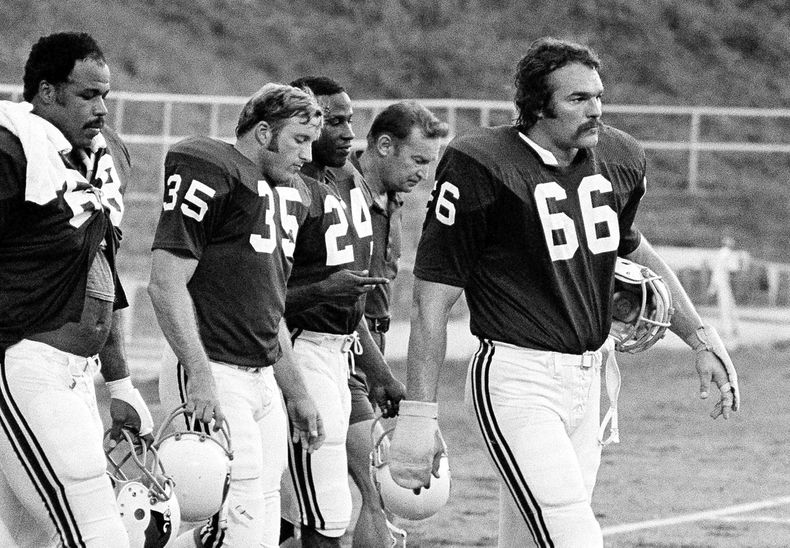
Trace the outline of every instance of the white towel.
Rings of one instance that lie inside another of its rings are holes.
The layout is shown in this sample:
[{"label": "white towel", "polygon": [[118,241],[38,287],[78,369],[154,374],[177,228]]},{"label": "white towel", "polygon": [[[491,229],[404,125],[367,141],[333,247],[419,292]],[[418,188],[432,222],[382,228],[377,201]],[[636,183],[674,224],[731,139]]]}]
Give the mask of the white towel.
[{"label": "white towel", "polygon": [[9,101],[0,101],[0,125],[6,128],[20,140],[27,162],[25,200],[42,205],[55,199],[58,191],[69,177],[68,172],[60,153],[69,153],[72,148],[70,143],[54,125],[31,112],[33,107],[30,103],[25,102],[17,103]]}]

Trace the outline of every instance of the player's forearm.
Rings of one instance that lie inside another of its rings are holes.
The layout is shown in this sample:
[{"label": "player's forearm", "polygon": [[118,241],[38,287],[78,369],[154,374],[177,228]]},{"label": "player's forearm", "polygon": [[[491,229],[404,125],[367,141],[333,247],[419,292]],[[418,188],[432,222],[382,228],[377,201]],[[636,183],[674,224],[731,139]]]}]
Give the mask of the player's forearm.
[{"label": "player's forearm", "polygon": [[648,267],[663,278],[672,295],[674,313],[671,320],[670,330],[686,341],[704,324],[695,307],[676,275],[644,237],[638,248],[626,258]]},{"label": "player's forearm", "polygon": [[130,375],[126,358],[123,325],[123,320],[120,309],[113,313],[111,329],[106,342],[99,354],[101,362],[101,371],[106,383],[127,377]]},{"label": "player's forearm", "polygon": [[357,332],[359,336],[362,349],[362,354],[355,357],[355,366],[363,371],[372,384],[383,384],[388,380],[393,378],[391,370],[383,356],[378,346],[373,339],[367,325],[367,321],[363,316],[357,328]]},{"label": "player's forearm", "polygon": [[200,339],[192,301],[185,283],[175,283],[164,280],[165,276],[152,274],[152,280],[148,287],[148,291],[159,325],[166,339],[181,363],[186,369],[188,374],[194,375],[210,371],[208,359]]},{"label": "player's forearm", "polygon": [[288,286],[286,296],[286,306],[289,314],[293,314],[302,312],[316,305],[317,302],[324,298],[321,282],[316,282],[307,285],[297,286]]},{"label": "player's forearm", "polygon": [[439,374],[445,357],[447,333],[447,325],[451,308],[461,293],[462,289],[415,279],[407,363],[407,399],[412,400],[437,402]]},{"label": "player's forearm", "polygon": [[275,379],[286,400],[290,400],[302,398],[308,395],[306,387],[299,367],[298,362],[295,358],[289,334],[286,326],[284,320],[281,320],[278,332],[278,340],[280,344],[282,354],[280,358],[273,366]]}]

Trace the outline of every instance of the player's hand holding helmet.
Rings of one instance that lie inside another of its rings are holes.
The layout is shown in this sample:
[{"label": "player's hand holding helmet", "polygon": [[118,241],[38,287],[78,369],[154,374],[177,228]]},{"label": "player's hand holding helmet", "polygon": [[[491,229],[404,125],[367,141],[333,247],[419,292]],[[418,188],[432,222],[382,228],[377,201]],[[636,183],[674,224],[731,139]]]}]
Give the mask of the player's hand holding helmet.
[{"label": "player's hand holding helmet", "polygon": [[222,509],[226,499],[230,483],[231,461],[233,457],[229,427],[224,421],[216,431],[211,425],[198,422],[193,413],[187,412],[184,405],[174,409],[160,427],[153,445],[159,456],[161,462],[172,478],[175,492],[180,504],[182,520],[192,522],[201,521],[209,518]]},{"label": "player's hand holding helmet", "polygon": [[383,382],[372,383],[371,389],[371,393],[375,402],[381,410],[384,418],[391,418],[398,415],[400,403],[405,397],[406,393],[405,385],[390,374]]},{"label": "player's hand holding helmet", "polygon": [[674,312],[671,293],[663,280],[649,268],[625,259],[617,257],[615,269],[615,283],[612,306],[612,323],[609,335],[615,340],[615,348],[621,352],[637,353],[649,348],[664,336]]},{"label": "player's hand holding helmet", "polygon": [[[382,417],[378,417],[371,429],[371,435],[373,439],[373,449],[371,453],[371,479],[380,496],[383,507],[393,514],[406,519],[415,520],[425,519],[437,513],[447,503],[450,492],[450,475],[449,462],[443,442],[438,461],[434,460],[438,465],[438,469],[433,471],[430,486],[419,489],[405,488],[394,481],[391,472],[391,445],[388,435],[393,431],[393,427],[380,433],[377,425]],[[433,461],[431,467],[435,466]]]},{"label": "player's hand holding helmet", "polygon": [[112,424],[110,438],[116,443],[121,441],[121,429],[125,428],[137,434],[149,444],[153,441],[153,422],[151,414],[145,402],[139,392],[133,385],[129,377],[106,382],[111,398],[110,407],[110,415],[112,419]]},{"label": "player's hand holding helmet", "polygon": [[701,381],[700,394],[703,399],[707,398],[711,379],[716,383],[721,393],[721,397],[710,414],[714,419],[721,415],[727,420],[731,412],[738,411],[740,404],[740,395],[737,374],[733,363],[720,337],[715,329],[708,325],[699,328],[685,340],[695,351],[695,366]]},{"label": "player's hand holding helmet", "polygon": [[439,478],[442,457],[446,455],[446,447],[438,425],[438,403],[409,400],[402,400],[400,404],[399,414],[389,450],[389,471],[395,483],[407,489],[418,489],[432,486],[432,476]]},{"label": "player's hand holding helmet", "polygon": [[109,444],[111,430],[106,431],[105,453],[108,465],[108,474],[112,481],[121,518],[128,533],[131,548],[161,548],[173,546],[177,538],[181,522],[180,506],[174,491],[174,483],[164,468],[155,449],[144,442],[140,443],[135,434],[124,428],[120,432],[121,442]]}]

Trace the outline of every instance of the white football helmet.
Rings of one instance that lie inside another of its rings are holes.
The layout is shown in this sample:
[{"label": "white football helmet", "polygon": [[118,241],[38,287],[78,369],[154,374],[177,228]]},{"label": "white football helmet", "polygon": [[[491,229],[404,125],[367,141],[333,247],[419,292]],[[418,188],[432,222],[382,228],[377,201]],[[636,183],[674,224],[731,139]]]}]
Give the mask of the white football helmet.
[{"label": "white football helmet", "polygon": [[421,520],[432,516],[445,506],[449,498],[451,481],[449,462],[445,447],[441,457],[438,471],[439,477],[431,476],[430,488],[421,488],[417,494],[411,489],[401,487],[392,479],[389,469],[389,434],[393,431],[394,427],[387,429],[376,439],[376,427],[382,419],[378,416],[371,429],[371,435],[373,439],[373,448],[370,455],[371,465],[370,469],[372,481],[380,495],[383,507],[392,513],[400,517],[411,520]]},{"label": "white football helmet", "polygon": [[174,545],[179,532],[181,521],[180,508],[174,490],[173,480],[166,474],[155,449],[136,439],[135,435],[127,430],[122,429],[123,438],[114,448],[104,447],[108,465],[108,473],[115,489],[117,503],[121,517],[128,534],[131,548],[165,548]]},{"label": "white football helmet", "polygon": [[649,268],[625,259],[618,257],[615,268],[615,285],[613,294],[611,335],[615,341],[616,350],[622,352],[637,353],[649,348],[664,336],[667,329],[671,324],[671,317],[674,312],[671,293],[663,280]]},{"label": "white football helmet", "polygon": [[[212,434],[211,428],[197,422],[192,414],[187,414],[182,404],[174,410],[163,423],[158,432],[153,445],[157,451],[161,462],[174,481],[174,490],[179,500],[182,520],[191,522],[204,521],[222,509],[228,494],[230,482],[231,461],[233,457],[229,425],[224,421],[219,431]],[[186,431],[170,428],[175,419],[184,420]]]}]

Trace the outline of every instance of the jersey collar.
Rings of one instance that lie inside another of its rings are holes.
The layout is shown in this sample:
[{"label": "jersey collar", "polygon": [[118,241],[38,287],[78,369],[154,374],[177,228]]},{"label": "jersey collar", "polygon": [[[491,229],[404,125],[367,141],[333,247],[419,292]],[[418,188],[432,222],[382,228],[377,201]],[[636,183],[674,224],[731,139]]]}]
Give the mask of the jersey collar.
[{"label": "jersey collar", "polygon": [[523,133],[519,131],[518,133],[519,137],[531,147],[538,155],[541,159],[545,165],[552,166],[560,166],[555,156],[548,150],[540,146],[528,137]]}]

